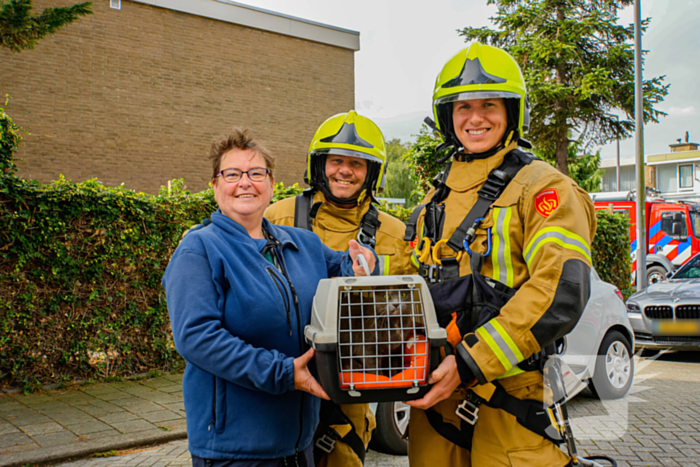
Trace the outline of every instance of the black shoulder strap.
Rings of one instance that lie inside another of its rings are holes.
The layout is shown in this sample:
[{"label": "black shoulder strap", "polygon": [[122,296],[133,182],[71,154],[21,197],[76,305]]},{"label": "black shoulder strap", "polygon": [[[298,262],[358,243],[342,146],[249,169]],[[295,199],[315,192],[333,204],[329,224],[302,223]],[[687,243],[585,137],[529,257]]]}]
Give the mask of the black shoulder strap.
[{"label": "black shoulder strap", "polygon": [[[445,183],[451,169],[452,162],[449,162],[444,171],[437,174],[431,182],[436,189],[431,198],[428,202],[418,205],[412,213],[407,224],[404,237],[404,241],[410,242],[414,240],[417,234],[416,227],[419,216],[425,206],[430,205],[434,206],[441,202],[446,198],[450,191],[450,189]],[[438,232],[432,232],[429,236],[434,237],[438,236]]]},{"label": "black shoulder strap", "polygon": [[416,236],[416,227],[419,216],[423,209],[428,203],[424,203],[415,207],[412,213],[406,226],[405,232],[404,241],[409,242],[413,241]]},{"label": "black shoulder strap", "polygon": [[310,215],[312,207],[312,203],[314,192],[312,189],[306,189],[300,194],[296,196],[295,203],[294,223],[294,227],[301,228],[312,231],[312,216]]},{"label": "black shoulder strap", "polygon": [[382,223],[378,220],[379,212],[375,205],[370,202],[369,208],[363,217],[360,224],[360,228],[358,236],[358,241],[363,244],[368,245],[374,248],[376,244],[376,235]]},{"label": "black shoulder strap", "polygon": [[528,153],[515,149],[506,155],[502,164],[491,172],[483,186],[478,192],[479,198],[460,225],[455,231],[446,244],[456,252],[463,248],[463,241],[474,224],[475,220],[484,217],[487,213],[491,205],[495,202],[518,172],[525,166],[530,164],[536,157]]}]

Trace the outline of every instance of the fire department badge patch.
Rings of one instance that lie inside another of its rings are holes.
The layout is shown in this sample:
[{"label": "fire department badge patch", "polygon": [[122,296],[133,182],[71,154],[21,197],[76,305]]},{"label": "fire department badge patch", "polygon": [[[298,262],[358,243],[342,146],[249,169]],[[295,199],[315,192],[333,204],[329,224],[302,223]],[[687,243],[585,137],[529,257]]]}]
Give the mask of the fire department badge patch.
[{"label": "fire department badge patch", "polygon": [[537,194],[535,198],[535,208],[537,212],[545,218],[550,216],[555,209],[559,206],[560,202],[559,198],[558,193],[555,189],[546,189]]}]

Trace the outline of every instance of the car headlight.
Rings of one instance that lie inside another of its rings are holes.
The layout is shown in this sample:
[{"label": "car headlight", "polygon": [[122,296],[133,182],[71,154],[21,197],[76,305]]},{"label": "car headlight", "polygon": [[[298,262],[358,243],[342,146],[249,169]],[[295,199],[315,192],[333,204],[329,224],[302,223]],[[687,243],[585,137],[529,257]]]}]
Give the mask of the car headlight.
[{"label": "car headlight", "polygon": [[641,309],[638,303],[630,301],[627,301],[626,306],[627,312],[630,313],[641,313]]}]

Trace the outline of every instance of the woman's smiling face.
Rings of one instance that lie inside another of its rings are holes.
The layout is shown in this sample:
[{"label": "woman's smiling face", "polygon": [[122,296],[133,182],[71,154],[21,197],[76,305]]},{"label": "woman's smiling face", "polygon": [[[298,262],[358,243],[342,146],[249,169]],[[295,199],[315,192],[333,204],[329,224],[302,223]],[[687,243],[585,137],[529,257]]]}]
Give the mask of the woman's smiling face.
[{"label": "woman's smiling face", "polygon": [[507,116],[504,98],[490,98],[459,101],[453,102],[453,119],[454,131],[464,148],[465,153],[483,153],[497,146],[502,140],[507,127]]},{"label": "woman's smiling face", "polygon": [[[223,214],[237,222],[243,224],[254,218],[259,217],[261,222],[265,210],[268,206],[274,194],[274,177],[270,175],[260,182],[252,182],[247,174],[243,174],[240,180],[234,183],[227,183],[221,175],[212,180],[216,201]],[[254,168],[267,168],[265,160],[253,150],[233,149],[224,154],[219,165],[222,170],[234,168],[244,172]]]}]

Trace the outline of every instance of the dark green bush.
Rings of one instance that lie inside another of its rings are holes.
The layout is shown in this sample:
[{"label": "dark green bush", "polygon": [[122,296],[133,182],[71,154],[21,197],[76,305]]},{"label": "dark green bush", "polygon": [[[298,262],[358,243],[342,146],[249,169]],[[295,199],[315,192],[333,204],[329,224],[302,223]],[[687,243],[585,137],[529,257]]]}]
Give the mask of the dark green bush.
[{"label": "dark green bush", "polygon": [[619,214],[602,211],[597,211],[597,230],[592,245],[593,264],[601,279],[615,285],[627,296],[631,293],[630,284],[631,275],[630,244],[629,230],[630,226],[628,218]]}]

